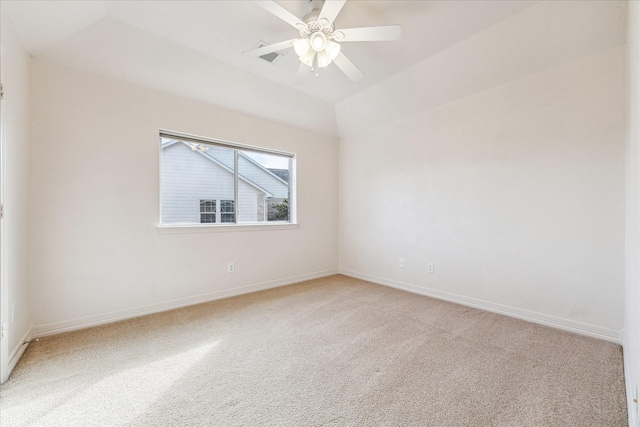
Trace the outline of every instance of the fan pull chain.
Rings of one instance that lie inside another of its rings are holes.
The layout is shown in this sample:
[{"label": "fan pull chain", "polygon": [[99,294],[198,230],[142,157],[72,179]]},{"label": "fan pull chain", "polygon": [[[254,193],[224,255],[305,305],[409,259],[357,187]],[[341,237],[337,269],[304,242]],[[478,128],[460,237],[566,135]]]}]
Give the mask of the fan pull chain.
[{"label": "fan pull chain", "polygon": [[314,57],[312,69],[312,72],[315,72],[315,77],[318,78],[319,76],[318,57],[317,53]]}]

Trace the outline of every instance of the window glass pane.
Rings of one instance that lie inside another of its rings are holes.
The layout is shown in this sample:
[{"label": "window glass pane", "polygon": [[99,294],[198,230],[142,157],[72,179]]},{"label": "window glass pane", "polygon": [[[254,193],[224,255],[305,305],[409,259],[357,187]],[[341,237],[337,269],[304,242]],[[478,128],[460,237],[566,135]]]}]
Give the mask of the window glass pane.
[{"label": "window glass pane", "polygon": [[222,200],[221,203],[221,223],[231,223],[235,222],[235,204],[233,200]]},{"label": "window glass pane", "polygon": [[290,221],[289,206],[291,172],[290,161],[288,157],[274,154],[260,153],[240,149],[238,157],[238,173],[239,177],[238,188],[239,222]]},{"label": "window glass pane", "polygon": [[189,224],[221,222],[222,218],[216,216],[216,203],[222,200],[235,200],[235,190],[234,150],[229,148],[178,140],[162,137],[161,142],[162,148],[162,224]]},{"label": "window glass pane", "polygon": [[216,201],[214,200],[201,200],[200,203],[200,212],[202,213],[211,212],[215,213],[216,211]]},{"label": "window glass pane", "polygon": [[216,223],[216,200],[200,200],[200,223]]},{"label": "window glass pane", "polygon": [[215,214],[203,213],[202,215],[201,213],[201,218],[200,222],[203,223],[216,223],[216,216]]}]

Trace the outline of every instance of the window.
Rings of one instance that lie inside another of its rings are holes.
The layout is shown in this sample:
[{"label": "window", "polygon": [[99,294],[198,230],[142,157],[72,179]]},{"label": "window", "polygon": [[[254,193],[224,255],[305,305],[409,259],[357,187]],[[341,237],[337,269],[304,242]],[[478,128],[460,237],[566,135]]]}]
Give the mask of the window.
[{"label": "window", "polygon": [[190,136],[168,132],[160,132],[161,169],[161,225],[190,225],[205,224],[213,226],[260,223],[264,224],[295,223],[295,154]]},{"label": "window", "polygon": [[200,200],[200,223],[216,223],[216,200]]},{"label": "window", "polygon": [[235,204],[233,200],[222,200],[221,203],[221,223],[231,223],[235,222]]}]

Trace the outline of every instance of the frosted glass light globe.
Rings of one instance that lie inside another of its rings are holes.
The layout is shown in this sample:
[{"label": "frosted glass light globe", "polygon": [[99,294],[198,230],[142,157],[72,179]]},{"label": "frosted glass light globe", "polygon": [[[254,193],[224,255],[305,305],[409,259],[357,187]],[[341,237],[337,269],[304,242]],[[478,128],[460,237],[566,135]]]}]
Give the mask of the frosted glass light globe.
[{"label": "frosted glass light globe", "polygon": [[310,41],[311,48],[318,52],[324,50],[327,44],[327,39],[326,35],[322,32],[319,31],[314,33],[309,37],[309,43]]}]

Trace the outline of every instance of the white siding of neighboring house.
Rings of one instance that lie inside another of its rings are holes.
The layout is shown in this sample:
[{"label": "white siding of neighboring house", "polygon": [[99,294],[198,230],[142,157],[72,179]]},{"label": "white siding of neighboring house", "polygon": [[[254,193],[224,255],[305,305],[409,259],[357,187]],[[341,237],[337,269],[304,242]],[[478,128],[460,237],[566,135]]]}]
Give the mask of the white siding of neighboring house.
[{"label": "white siding of neighboring house", "polygon": [[226,166],[230,169],[234,169],[234,150],[227,148],[220,147],[208,145],[207,147],[208,149],[203,153],[216,159],[219,162]]},{"label": "white siding of neighboring house", "polygon": [[[162,178],[162,220],[163,224],[200,223],[200,200],[204,199],[227,200],[234,200],[234,178],[232,173],[201,154],[192,150],[182,143],[177,143],[163,149]],[[241,180],[239,184],[239,203],[238,207],[240,211],[239,222],[254,222],[258,219],[257,208],[258,198],[263,192]]]},{"label": "white siding of neighboring house", "polygon": [[258,199],[260,195],[262,195],[261,199],[264,200],[264,193],[258,193],[254,187],[241,180],[239,182],[239,190],[238,194],[239,202],[238,206],[239,214],[239,222],[258,222],[258,209],[264,210],[263,206],[259,206]]}]

